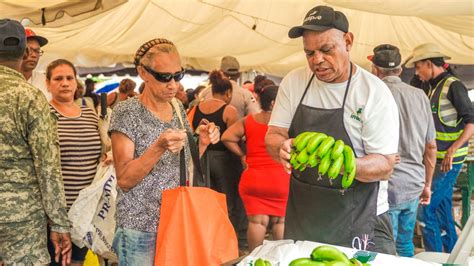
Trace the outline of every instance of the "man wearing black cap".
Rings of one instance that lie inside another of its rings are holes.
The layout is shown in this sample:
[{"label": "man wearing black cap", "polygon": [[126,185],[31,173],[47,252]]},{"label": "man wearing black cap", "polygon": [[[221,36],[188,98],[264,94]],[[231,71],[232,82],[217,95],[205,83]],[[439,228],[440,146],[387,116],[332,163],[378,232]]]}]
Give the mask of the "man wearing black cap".
[{"label": "man wearing black cap", "polygon": [[[243,117],[249,114],[257,113],[260,109],[256,100],[253,96],[252,93],[238,85],[237,82],[241,75],[240,70],[240,65],[238,61],[235,57],[231,56],[224,56],[221,60],[220,70],[229,78],[232,84],[232,98],[230,104],[236,108],[239,114],[239,117]],[[203,99],[207,99],[212,98],[211,88],[209,87],[202,92],[200,96]]]},{"label": "man wearing black cap", "polygon": [[46,38],[38,35],[32,30],[26,27],[25,31],[27,39],[27,45],[29,53],[26,59],[23,60],[21,67],[21,72],[25,77],[27,81],[35,87],[41,90],[46,97],[48,101],[51,100],[51,95],[46,87],[46,76],[44,72],[40,72],[35,70],[38,64],[40,58],[44,53],[41,47],[45,46],[49,42]]},{"label": "man wearing black cap", "polygon": [[[303,37],[303,47],[309,65],[290,72],[282,81],[273,111],[266,138],[267,149],[274,158],[280,160],[288,171],[292,173],[290,181],[290,190],[285,221],[285,238],[300,240],[308,240],[386,253],[395,255],[395,248],[390,220],[388,214],[387,183],[397,159],[399,126],[397,106],[387,86],[379,79],[350,61],[349,52],[352,47],[354,36],[348,30],[349,24],[345,14],[326,6],[317,6],[309,11],[305,17],[302,25],[294,27],[289,31],[289,38]],[[318,177],[317,167],[301,171],[292,169],[289,161],[293,138],[305,131],[322,132],[337,139],[343,140],[345,144],[351,146],[356,155],[356,179],[348,189],[343,189],[341,183],[341,174],[331,182],[327,176]]]},{"label": "man wearing black cap", "polygon": [[393,227],[394,237],[396,241],[396,248],[398,255],[411,258],[414,254],[413,234],[417,215],[418,204],[429,205],[431,196],[431,183],[436,161],[436,134],[429,101],[424,92],[403,82],[399,76],[402,72],[401,63],[401,56],[398,48],[388,44],[383,44],[374,48],[374,54],[367,58],[372,61],[372,73],[384,81],[392,93],[399,109],[400,127],[399,151],[401,160],[399,164],[395,166],[394,171],[390,177],[388,190],[389,212]]},{"label": "man wearing black cap", "polygon": [[0,134],[0,259],[7,265],[42,265],[51,263],[47,248],[47,239],[46,226],[48,220],[52,231],[50,237],[55,247],[56,262],[63,255],[62,264],[70,263],[71,251],[71,244],[65,198],[60,169],[59,147],[54,123],[50,116],[49,105],[41,92],[26,82],[24,76],[19,72],[22,60],[29,54],[26,50],[26,37],[24,28],[19,22],[7,19],[0,19],[0,99],[0,117],[1,123]]}]

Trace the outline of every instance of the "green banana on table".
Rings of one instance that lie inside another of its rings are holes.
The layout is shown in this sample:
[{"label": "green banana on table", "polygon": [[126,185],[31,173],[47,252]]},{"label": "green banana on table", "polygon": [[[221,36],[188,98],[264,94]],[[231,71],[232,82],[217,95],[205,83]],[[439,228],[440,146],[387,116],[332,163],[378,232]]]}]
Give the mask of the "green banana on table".
[{"label": "green banana on table", "polygon": [[338,249],[334,247],[330,246],[323,245],[316,248],[312,251],[311,256],[312,259],[318,261],[337,261],[345,263],[349,266],[350,262],[346,255]]},{"label": "green banana on table", "polygon": [[319,132],[311,132],[307,131],[300,134],[293,139],[293,146],[290,155],[290,163],[294,169],[303,172],[307,167],[312,168],[318,167],[318,176],[327,175],[329,179],[334,180],[338,178],[341,174],[341,184],[342,188],[346,189],[350,187],[355,179],[356,171],[356,157],[351,147],[344,144],[344,141],[339,139],[337,140],[327,134]]},{"label": "green banana on table", "polygon": [[351,264],[351,266],[363,266],[363,263],[356,259],[357,258],[353,258],[349,260]]},{"label": "green banana on table", "polygon": [[300,258],[292,261],[289,265],[290,266],[325,266],[325,264],[326,263],[322,262],[315,261],[310,258]]},{"label": "green banana on table", "polygon": [[289,266],[359,266],[364,265],[355,258],[349,260],[346,254],[341,251],[335,247],[326,245],[321,246],[317,247],[311,252],[310,258],[299,258],[294,260],[290,262]]},{"label": "green banana on table", "polygon": [[264,260],[260,258],[256,260],[254,264],[254,266],[271,266],[271,264],[268,260]]}]

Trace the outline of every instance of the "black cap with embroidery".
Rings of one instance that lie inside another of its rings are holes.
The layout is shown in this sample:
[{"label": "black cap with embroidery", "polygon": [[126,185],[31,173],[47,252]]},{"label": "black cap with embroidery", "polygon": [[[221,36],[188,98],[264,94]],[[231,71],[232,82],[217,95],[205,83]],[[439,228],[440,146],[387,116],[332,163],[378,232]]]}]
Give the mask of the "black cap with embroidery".
[{"label": "black cap with embroidery", "polygon": [[332,8],[328,6],[317,6],[308,11],[305,17],[302,25],[291,28],[287,35],[291,38],[297,38],[302,36],[305,30],[318,31],[323,31],[334,28],[346,33],[348,32],[349,24],[347,19],[345,15],[340,11],[336,11]]},{"label": "black cap with embroidery", "polygon": [[12,51],[14,52],[24,50],[26,46],[26,36],[24,27],[19,22],[15,20],[5,19],[0,19],[0,51]]}]

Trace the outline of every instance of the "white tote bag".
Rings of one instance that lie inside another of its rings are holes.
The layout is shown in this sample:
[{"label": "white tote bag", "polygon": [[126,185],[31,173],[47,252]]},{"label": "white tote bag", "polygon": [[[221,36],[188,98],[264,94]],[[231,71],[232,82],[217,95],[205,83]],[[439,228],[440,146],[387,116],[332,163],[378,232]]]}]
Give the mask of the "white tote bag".
[{"label": "white tote bag", "polygon": [[112,244],[115,231],[115,216],[117,192],[116,188],[117,182],[114,168],[112,164],[107,166],[102,163],[100,163],[94,181],[90,186],[80,191],[79,196],[71,207],[68,214],[72,226],[71,233],[72,242],[79,247],[87,247],[98,255],[110,260],[116,261],[117,258],[112,249]]}]

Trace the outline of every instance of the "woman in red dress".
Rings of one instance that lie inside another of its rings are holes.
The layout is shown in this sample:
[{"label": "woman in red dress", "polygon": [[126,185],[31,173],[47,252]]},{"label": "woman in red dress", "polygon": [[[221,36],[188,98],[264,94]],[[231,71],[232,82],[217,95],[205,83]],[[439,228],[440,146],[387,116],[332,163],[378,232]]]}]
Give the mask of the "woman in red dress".
[{"label": "woman in red dress", "polygon": [[[259,113],[246,116],[234,124],[226,130],[221,139],[228,149],[240,157],[243,164],[246,169],[242,175],[239,187],[239,191],[245,207],[249,223],[247,233],[248,245],[250,251],[262,244],[265,236],[267,226],[270,224],[272,229],[273,240],[278,240],[283,238],[284,226],[284,220],[289,188],[289,175],[284,170],[281,164],[271,159],[266,150],[264,139],[267,131],[271,113],[278,90],[278,86],[270,85],[260,90],[256,90],[262,111]],[[239,144],[245,135],[246,141],[246,148],[247,154],[240,148]]]}]

